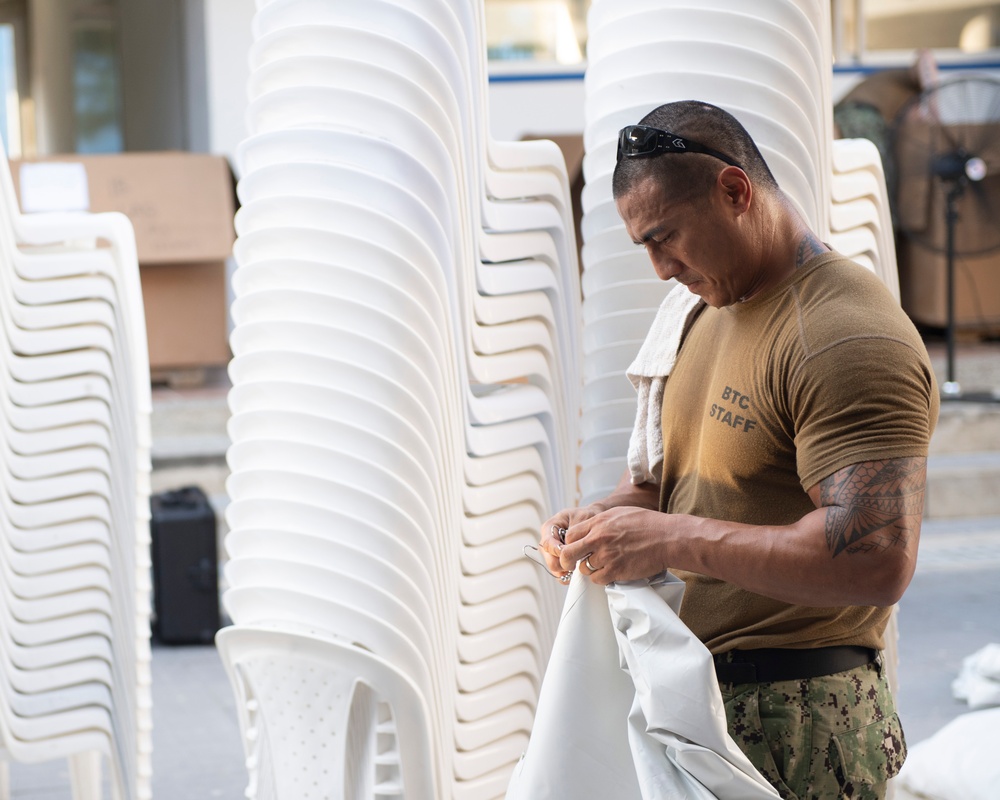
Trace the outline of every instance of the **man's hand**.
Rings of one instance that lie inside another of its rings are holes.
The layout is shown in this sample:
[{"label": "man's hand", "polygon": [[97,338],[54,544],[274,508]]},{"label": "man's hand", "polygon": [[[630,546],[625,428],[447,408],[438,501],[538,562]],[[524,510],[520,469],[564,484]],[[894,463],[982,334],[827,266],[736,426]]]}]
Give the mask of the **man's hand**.
[{"label": "man's hand", "polygon": [[569,563],[562,558],[562,551],[565,543],[571,541],[567,532],[571,529],[582,524],[611,509],[622,507],[636,507],[632,510],[645,509],[657,509],[659,501],[659,487],[653,484],[632,485],[630,473],[626,470],[615,489],[608,497],[583,507],[565,509],[552,516],[541,526],[539,550],[545,559],[549,571],[559,579],[567,578],[575,568],[575,563]]},{"label": "man's hand", "polygon": [[567,509],[562,510],[546,521],[541,528],[541,536],[539,550],[545,559],[547,567],[552,574],[561,579],[568,578],[576,565],[564,568],[561,561],[561,552],[566,540],[567,532],[572,526],[579,524],[606,510],[606,506],[598,501],[587,506]]},{"label": "man's hand", "polygon": [[605,585],[615,581],[636,580],[658,574],[667,568],[664,555],[665,533],[664,524],[668,522],[668,516],[656,510],[629,506],[621,506],[606,510],[570,526],[566,536],[566,545],[560,550],[560,565],[563,570],[572,570],[579,562],[579,569],[595,583]]},{"label": "man's hand", "polygon": [[[914,572],[924,498],[926,459],[921,456],[857,463],[828,476],[807,492],[817,508],[790,525],[753,525],[657,511],[655,486],[630,487],[631,492],[617,492],[593,506],[556,515],[548,524],[567,529],[565,545],[546,528],[545,557],[552,574],[563,575],[576,568],[599,584],[649,577],[669,568],[710,576],[782,602],[813,606],[890,605],[898,601]],[[646,501],[628,503],[633,498]]]}]

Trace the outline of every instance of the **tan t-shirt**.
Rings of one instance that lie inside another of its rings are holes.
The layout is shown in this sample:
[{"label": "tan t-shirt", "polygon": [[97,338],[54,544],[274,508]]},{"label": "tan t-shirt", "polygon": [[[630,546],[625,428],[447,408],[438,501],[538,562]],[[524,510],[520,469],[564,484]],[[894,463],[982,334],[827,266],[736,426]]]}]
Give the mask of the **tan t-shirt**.
[{"label": "tan t-shirt", "polygon": [[[782,284],[742,304],[702,311],[685,338],[665,390],[662,424],[665,445],[660,510],[752,524],[791,524],[816,508],[805,491],[844,466],[864,461],[925,455],[937,416],[938,394],[927,352],[914,326],[876,276],[836,253],[826,253],[813,259]],[[713,652],[766,647],[808,648],[844,644],[883,648],[882,636],[890,609],[873,607],[802,607],[771,599],[703,575],[676,570],[686,584],[680,617]]]}]

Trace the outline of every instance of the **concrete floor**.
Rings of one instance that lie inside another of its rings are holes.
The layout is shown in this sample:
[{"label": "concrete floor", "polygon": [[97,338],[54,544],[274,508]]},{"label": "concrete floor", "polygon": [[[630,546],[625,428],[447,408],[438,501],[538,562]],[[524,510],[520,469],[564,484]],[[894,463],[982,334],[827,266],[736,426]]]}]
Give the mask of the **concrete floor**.
[{"label": "concrete floor", "polygon": [[963,658],[991,642],[1000,642],[1000,519],[976,521],[965,531],[929,522],[922,533],[922,556],[915,575],[900,604],[899,682],[898,705],[907,739],[912,743],[928,738],[947,722],[968,710],[966,704],[953,699],[950,682],[957,676]]},{"label": "concrete floor", "polygon": [[[995,399],[1000,400],[1000,340],[964,341],[960,340],[956,343],[954,357],[950,365],[950,376],[959,383],[963,392],[993,395]],[[946,343],[941,335],[925,335],[925,341],[939,385],[943,385],[949,374],[949,362]]]}]

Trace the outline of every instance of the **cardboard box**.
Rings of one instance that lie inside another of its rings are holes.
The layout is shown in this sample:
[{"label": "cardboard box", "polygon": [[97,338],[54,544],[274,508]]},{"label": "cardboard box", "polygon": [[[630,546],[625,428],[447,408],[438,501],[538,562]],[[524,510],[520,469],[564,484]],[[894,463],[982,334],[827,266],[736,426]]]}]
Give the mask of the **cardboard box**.
[{"label": "cardboard box", "polygon": [[[145,310],[151,372],[155,373],[225,365],[230,357],[227,332],[226,259],[230,256],[235,236],[233,221],[236,204],[233,174],[224,157],[178,152],[154,152],[88,156],[63,155],[10,163],[22,206],[44,204],[50,200],[36,191],[45,180],[30,172],[32,163],[83,165],[89,212],[119,211],[127,215],[134,225]],[[82,194],[79,186],[62,187],[63,195],[71,198]],[[66,170],[66,182],[72,184],[76,177]]]}]

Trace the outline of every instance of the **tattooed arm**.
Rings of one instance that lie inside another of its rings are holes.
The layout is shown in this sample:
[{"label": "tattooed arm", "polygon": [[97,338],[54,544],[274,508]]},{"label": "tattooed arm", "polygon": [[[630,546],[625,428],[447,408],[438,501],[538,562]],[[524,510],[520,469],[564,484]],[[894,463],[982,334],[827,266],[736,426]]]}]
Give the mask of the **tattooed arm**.
[{"label": "tattooed arm", "polygon": [[860,463],[840,470],[819,483],[809,494],[817,506],[826,509],[825,527],[827,548],[834,558],[845,551],[849,554],[869,553],[898,548],[916,547],[923,507],[926,460],[922,458],[903,458],[891,460]]},{"label": "tattooed arm", "polygon": [[787,602],[812,606],[865,605],[888,606],[898,601],[913,575],[923,506],[926,458],[911,457],[859,463],[839,470],[808,491],[817,508],[791,526],[758,526],[683,515],[670,515],[639,508],[613,508],[575,527],[560,555],[566,570],[589,554],[591,563],[600,567],[592,579],[600,584],[649,576],[669,566],[718,578],[754,592]]}]

